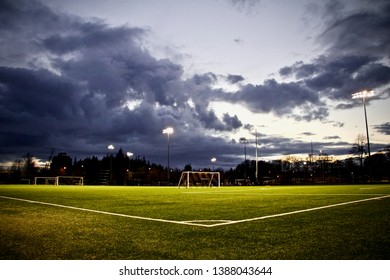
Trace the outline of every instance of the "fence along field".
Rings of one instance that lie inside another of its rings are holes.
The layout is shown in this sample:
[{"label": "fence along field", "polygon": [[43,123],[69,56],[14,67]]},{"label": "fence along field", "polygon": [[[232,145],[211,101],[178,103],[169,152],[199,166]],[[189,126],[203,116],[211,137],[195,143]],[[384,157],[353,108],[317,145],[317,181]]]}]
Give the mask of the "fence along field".
[{"label": "fence along field", "polygon": [[128,187],[54,186],[0,186],[1,218],[0,222],[1,258],[6,259],[233,259],[388,259],[390,250],[390,216],[390,185],[362,185],[358,186],[243,187],[199,188]]}]

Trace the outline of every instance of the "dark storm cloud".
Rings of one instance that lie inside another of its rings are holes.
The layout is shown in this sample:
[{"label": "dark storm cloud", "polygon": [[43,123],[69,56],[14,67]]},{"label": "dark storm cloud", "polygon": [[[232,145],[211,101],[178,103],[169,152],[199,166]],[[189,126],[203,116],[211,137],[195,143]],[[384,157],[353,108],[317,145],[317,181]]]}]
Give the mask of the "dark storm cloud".
[{"label": "dark storm cloud", "polygon": [[75,104],[77,87],[45,69],[33,70],[18,68],[0,67],[0,84],[2,84],[0,92],[1,99],[0,108],[0,124],[2,128],[2,135],[0,138],[0,142],[3,148],[9,151],[20,149],[25,149],[22,153],[30,152],[41,147],[49,147],[54,144],[59,143],[52,143],[53,139],[59,135],[63,136],[81,129],[81,122],[74,121],[84,114]]},{"label": "dark storm cloud", "polygon": [[114,45],[122,43],[126,43],[139,37],[136,35],[141,35],[145,32],[142,29],[122,27],[111,28],[102,23],[96,22],[94,23],[88,23],[80,24],[74,31],[69,34],[53,34],[42,40],[42,44],[45,49],[57,54],[66,54],[71,52],[95,49],[110,48]]},{"label": "dark storm cloud", "polygon": [[[279,74],[284,77],[293,76],[303,82],[309,89],[317,92],[328,98],[341,102],[337,108],[346,109],[357,104],[351,100],[351,94],[366,88],[385,88],[379,93],[379,98],[385,95],[390,82],[390,68],[385,61],[389,59],[390,51],[390,37],[388,36],[390,28],[390,3],[386,1],[359,1],[359,9],[349,12],[345,11],[342,1],[330,1],[326,7],[325,17],[329,25],[317,40],[328,47],[327,52],[309,63],[298,62],[291,66],[287,66],[280,69]],[[343,102],[347,99],[348,103]]]},{"label": "dark storm cloud", "polygon": [[[240,104],[257,113],[269,113],[304,121],[320,120],[325,121],[329,111],[321,96],[325,95],[336,100],[350,99],[350,92],[360,86],[385,86],[389,81],[389,69],[380,58],[388,58],[388,39],[384,35],[386,9],[373,10],[366,16],[333,19],[329,28],[322,35],[320,39],[330,44],[328,53],[308,63],[300,62],[281,69],[280,75],[297,77],[298,82],[281,82],[271,79],[259,84],[243,84],[244,78],[240,75],[229,75],[224,79],[231,84],[239,84],[240,88],[234,93],[228,93],[216,88],[220,75],[209,72],[185,78],[183,67],[167,59],[157,59],[150,54],[142,42],[149,33],[147,29],[124,26],[111,26],[103,21],[95,19],[86,19],[56,12],[36,1],[24,0],[6,0],[0,2],[0,125],[2,132],[0,142],[2,159],[14,159],[28,152],[45,158],[52,148],[73,152],[78,156],[106,153],[108,143],[164,164],[166,160],[164,127],[173,126],[176,132],[172,135],[173,165],[182,166],[187,163],[208,165],[211,156],[217,156],[220,164],[234,163],[242,154],[242,146],[235,140],[218,137],[213,135],[250,127],[242,124],[237,115],[227,112],[219,116],[212,109],[211,103],[221,101]],[[365,46],[366,42],[360,42],[349,51],[340,52],[352,43],[354,37],[344,38],[346,29],[359,20],[368,23],[371,14],[379,15],[379,21],[362,27],[368,35],[371,28],[377,28],[374,33],[376,47]],[[268,148],[261,152],[266,155],[307,151],[307,144],[282,137],[278,138],[262,135],[262,144]],[[231,1],[239,9],[248,9],[260,1]],[[363,52],[359,53],[358,48],[368,48]]]},{"label": "dark storm cloud", "polygon": [[304,132],[300,134],[307,136],[313,136],[317,134],[310,132]]},{"label": "dark storm cloud", "polygon": [[[299,82],[284,83],[280,83],[273,79],[264,81],[264,84],[258,85],[249,84],[242,87],[241,90],[231,97],[234,102],[240,103],[254,112],[263,113],[267,113],[271,112],[277,115],[281,116],[285,115],[292,118],[308,120],[323,119],[329,114],[326,108],[316,92],[312,91]],[[294,113],[294,109],[299,109],[301,112],[300,116]]]},{"label": "dark storm cloud", "polygon": [[281,136],[262,136],[258,139],[259,147],[260,145],[259,152],[261,157],[265,154],[277,154],[281,156],[283,155],[300,154],[304,156],[301,157],[305,157],[304,155],[309,155],[313,149],[313,153],[318,155],[321,149],[325,153],[331,155],[343,155],[349,152],[351,145],[350,143],[340,141],[330,142],[327,141],[326,143],[317,141],[303,141],[289,138]]},{"label": "dark storm cloud", "polygon": [[224,130],[224,125],[222,121],[218,118],[213,110],[207,110],[207,109],[200,106],[196,106],[196,109],[198,117],[200,121],[205,128],[219,130],[221,131]]},{"label": "dark storm cloud", "polygon": [[244,81],[244,78],[240,75],[233,75],[229,74],[226,78],[226,79],[229,83],[234,84]]},{"label": "dark storm cloud", "polygon": [[315,60],[310,64],[297,63],[290,67],[286,67],[280,70],[280,74],[286,76],[295,75],[295,78],[302,80],[305,84],[307,88],[317,92],[325,93],[328,98],[336,100],[341,100],[350,99],[351,94],[362,89],[367,88],[381,87],[389,84],[390,80],[390,67],[383,65],[378,62],[378,58],[365,57],[359,56],[348,56],[333,58],[323,56]]},{"label": "dark storm cloud", "polygon": [[342,55],[355,54],[372,57],[381,56],[389,56],[389,50],[390,40],[388,33],[390,26],[390,3],[385,0],[380,0],[376,1],[358,1],[360,6],[352,12],[346,14],[343,5],[343,1],[331,1],[327,7],[326,15],[328,18],[329,26],[322,34],[319,39],[329,44],[331,53],[341,53]]},{"label": "dark storm cloud", "polygon": [[381,133],[386,135],[390,135],[390,122],[387,122],[379,125],[375,125],[374,128],[376,130]]},{"label": "dark storm cloud", "polygon": [[[125,26],[112,27],[99,20],[86,20],[73,16],[56,13],[37,1],[2,1],[0,12],[1,57],[0,74],[0,124],[3,132],[0,139],[2,157],[14,158],[31,151],[37,156],[42,156],[53,148],[84,153],[106,153],[108,144],[113,143],[117,146],[130,147],[135,153],[149,156],[153,160],[164,162],[165,153],[160,151],[165,145],[162,129],[169,125],[175,127],[175,134],[183,136],[177,138],[175,145],[179,146],[191,141],[195,134],[203,135],[202,148],[209,147],[208,140],[216,142],[214,137],[205,135],[205,131],[230,131],[240,128],[242,124],[236,115],[225,113],[221,119],[209,108],[209,103],[224,93],[211,87],[217,82],[217,75],[210,73],[196,75],[185,81],[182,67],[166,59],[155,59],[142,45],[143,36],[147,35],[147,30]],[[226,151],[223,144],[230,146],[229,142],[219,138],[219,148]]]},{"label": "dark storm cloud", "polygon": [[240,128],[241,126],[242,128],[242,122],[238,119],[237,115],[231,116],[227,113],[223,115],[223,120],[227,127],[227,130],[231,130]]},{"label": "dark storm cloud", "polygon": [[333,140],[342,139],[338,136],[327,136],[322,138],[325,140]]},{"label": "dark storm cloud", "polygon": [[35,117],[51,117],[60,120],[78,114],[78,109],[74,106],[76,86],[74,86],[65,79],[54,74],[44,69],[32,70],[24,68],[18,68],[0,67],[0,83],[4,86],[0,89],[2,105],[4,105],[3,112],[8,111],[16,113],[29,113]]}]

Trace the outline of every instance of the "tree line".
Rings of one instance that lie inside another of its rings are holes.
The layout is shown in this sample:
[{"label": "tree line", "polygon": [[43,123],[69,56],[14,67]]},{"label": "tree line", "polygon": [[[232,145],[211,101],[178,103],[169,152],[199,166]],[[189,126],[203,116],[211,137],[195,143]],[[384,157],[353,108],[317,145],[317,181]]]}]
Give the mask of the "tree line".
[{"label": "tree line", "polygon": [[[227,170],[217,169],[221,174],[221,183],[225,185],[251,185],[306,184],[338,184],[347,184],[371,182],[381,182],[390,180],[390,146],[368,157],[365,154],[364,145],[359,144],[351,148],[351,157],[341,160],[335,160],[332,156],[322,153],[318,155],[309,154],[305,159],[292,155],[285,155],[280,160],[268,161],[262,161],[246,160],[240,163],[234,168]],[[164,166],[152,163],[140,156],[132,157],[125,154],[121,148],[117,153],[112,155],[107,155],[100,159],[95,156],[85,158],[81,160],[73,159],[65,153],[60,153],[52,158],[45,167],[37,168],[32,154],[26,154],[22,160],[16,160],[11,168],[0,170],[0,183],[34,183],[34,177],[75,176],[84,176],[84,183],[90,185],[174,185],[178,183],[182,171],[193,171],[191,164],[185,165],[183,169],[169,169]],[[211,171],[210,168],[205,168],[200,171]]]}]

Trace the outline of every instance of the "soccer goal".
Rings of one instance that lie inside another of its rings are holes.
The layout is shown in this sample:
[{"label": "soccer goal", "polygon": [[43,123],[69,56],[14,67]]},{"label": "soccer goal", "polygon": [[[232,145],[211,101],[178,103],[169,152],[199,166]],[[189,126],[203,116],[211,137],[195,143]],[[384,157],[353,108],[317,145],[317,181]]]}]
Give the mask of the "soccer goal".
[{"label": "soccer goal", "polygon": [[54,185],[58,184],[55,182],[57,182],[56,177],[35,177],[34,180],[34,185],[40,184],[41,185]]},{"label": "soccer goal", "polygon": [[183,171],[180,178],[178,185],[178,187],[185,186],[187,189],[191,186],[204,186],[211,187],[215,186],[220,187],[220,173],[218,172],[213,172]]},{"label": "soccer goal", "polygon": [[57,176],[56,179],[56,185],[78,185],[82,186],[83,184],[83,177],[79,176]]},{"label": "soccer goal", "polygon": [[58,176],[54,177],[35,177],[34,180],[34,184],[37,185],[37,184],[44,185],[83,185],[83,177],[79,176]]}]

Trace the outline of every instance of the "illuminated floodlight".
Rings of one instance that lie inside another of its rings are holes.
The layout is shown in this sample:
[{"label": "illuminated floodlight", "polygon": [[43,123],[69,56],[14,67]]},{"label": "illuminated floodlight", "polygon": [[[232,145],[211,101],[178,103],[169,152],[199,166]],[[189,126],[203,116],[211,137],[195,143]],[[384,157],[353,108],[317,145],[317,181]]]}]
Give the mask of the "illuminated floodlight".
[{"label": "illuminated floodlight", "polygon": [[211,157],[211,161],[213,166],[213,172],[214,170],[214,166],[217,160],[214,156],[212,159]]},{"label": "illuminated floodlight", "polygon": [[115,149],[114,144],[113,146],[112,144],[108,146],[109,151],[110,150],[114,150]]},{"label": "illuminated floodlight", "polygon": [[163,134],[168,134],[168,135],[173,133],[174,131],[172,127],[169,127],[163,130]]},{"label": "illuminated floodlight", "polygon": [[365,90],[352,94],[352,99],[356,99],[361,98],[365,99],[365,98],[374,96],[374,91],[372,90]]}]

